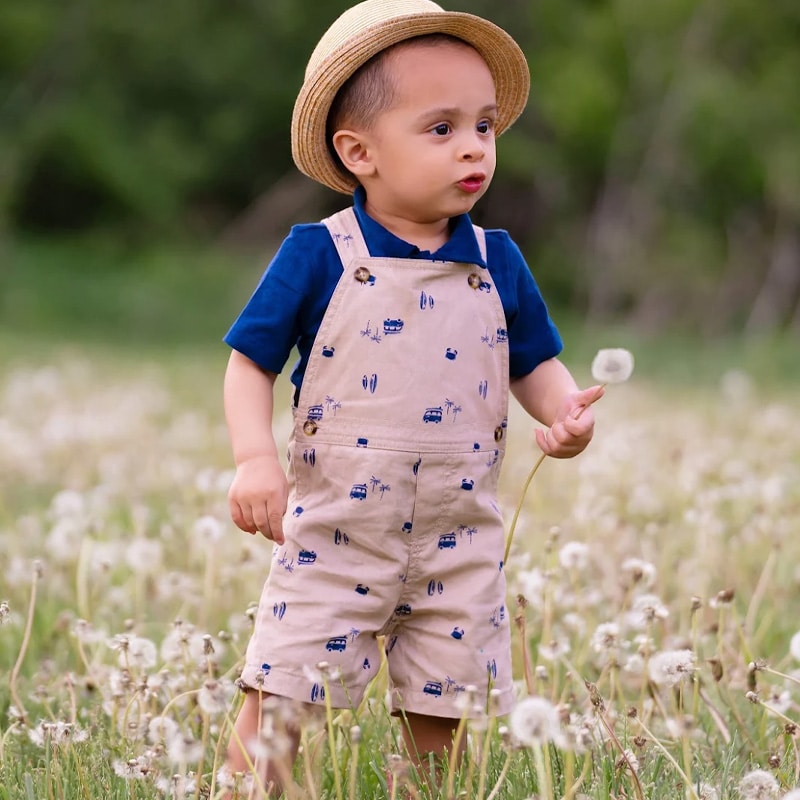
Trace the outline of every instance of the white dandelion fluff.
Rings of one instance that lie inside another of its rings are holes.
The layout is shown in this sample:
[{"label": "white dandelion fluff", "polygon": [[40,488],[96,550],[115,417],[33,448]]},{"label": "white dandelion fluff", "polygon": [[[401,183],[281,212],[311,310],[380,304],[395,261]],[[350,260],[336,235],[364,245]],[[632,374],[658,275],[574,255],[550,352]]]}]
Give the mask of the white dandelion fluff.
[{"label": "white dandelion fluff", "polygon": [[519,702],[512,711],[510,718],[510,726],[514,735],[522,744],[530,746],[541,745],[551,741],[557,741],[561,739],[561,725],[557,708],[545,698],[539,697],[527,697]]},{"label": "white dandelion fluff", "polygon": [[593,378],[600,383],[607,384],[626,382],[630,377],[634,368],[634,358],[631,352],[622,348],[600,349],[592,362],[591,369]]},{"label": "white dandelion fluff", "polygon": [[739,784],[739,794],[742,800],[777,800],[779,796],[779,785],[775,777],[770,773],[764,770],[755,770],[745,774]]},{"label": "white dandelion fluff", "polygon": [[662,651],[655,654],[651,657],[648,665],[650,678],[656,685],[671,687],[675,686],[694,673],[695,669],[695,654],[690,650],[684,649],[682,650]]},{"label": "white dandelion fluff", "polygon": [[795,660],[800,661],[800,631],[799,631],[793,635],[790,641],[789,651],[792,656]]}]

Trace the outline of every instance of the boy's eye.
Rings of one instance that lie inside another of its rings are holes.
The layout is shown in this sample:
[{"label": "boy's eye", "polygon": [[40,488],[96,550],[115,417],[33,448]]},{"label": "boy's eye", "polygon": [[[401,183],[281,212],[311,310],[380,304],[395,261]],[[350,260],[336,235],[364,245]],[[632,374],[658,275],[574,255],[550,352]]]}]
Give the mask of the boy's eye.
[{"label": "boy's eye", "polygon": [[439,136],[445,136],[449,134],[451,130],[449,124],[445,123],[437,124],[433,129],[433,133]]},{"label": "boy's eye", "polygon": [[477,124],[477,128],[478,132],[482,134],[487,134],[493,129],[493,124],[491,120],[483,120]]}]

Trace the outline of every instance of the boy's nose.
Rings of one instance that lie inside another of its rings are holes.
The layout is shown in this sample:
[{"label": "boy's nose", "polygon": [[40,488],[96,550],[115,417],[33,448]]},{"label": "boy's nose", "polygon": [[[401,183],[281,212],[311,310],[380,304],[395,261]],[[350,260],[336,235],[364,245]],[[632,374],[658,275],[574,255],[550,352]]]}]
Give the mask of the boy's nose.
[{"label": "boy's nose", "polygon": [[484,158],[486,150],[486,144],[481,137],[475,136],[471,136],[464,141],[461,146],[460,155],[461,160],[470,162],[475,161],[479,161]]}]

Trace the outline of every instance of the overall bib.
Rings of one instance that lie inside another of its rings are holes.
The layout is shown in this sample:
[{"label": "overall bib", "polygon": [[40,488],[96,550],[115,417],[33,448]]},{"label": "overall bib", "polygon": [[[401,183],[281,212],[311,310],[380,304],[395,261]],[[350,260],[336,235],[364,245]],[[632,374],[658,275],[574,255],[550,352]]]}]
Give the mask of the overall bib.
[{"label": "overall bib", "polygon": [[[504,531],[495,493],[505,446],[508,394],[508,336],[501,301],[487,269],[479,265],[426,260],[370,257],[352,208],[325,220],[343,264],[343,272],[317,334],[297,404],[289,447],[289,507],[284,521],[285,545],[276,545],[242,676],[243,685],[306,702],[325,702],[325,691],[334,707],[356,707],[381,663],[376,636],[384,635],[394,710],[458,719],[464,713],[461,698],[467,686],[476,686],[483,706],[489,690],[497,689],[492,708],[501,715],[512,707],[509,622],[503,566]],[[324,660],[338,676],[323,681],[315,666]],[[474,229],[485,261],[485,234]]]}]

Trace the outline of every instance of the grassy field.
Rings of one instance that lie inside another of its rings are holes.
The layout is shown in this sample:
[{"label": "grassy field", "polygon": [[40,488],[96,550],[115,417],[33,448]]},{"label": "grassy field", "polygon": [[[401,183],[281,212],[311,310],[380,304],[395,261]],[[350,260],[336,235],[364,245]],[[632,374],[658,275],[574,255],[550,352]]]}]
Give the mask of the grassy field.
[{"label": "grassy field", "polygon": [[[507,569],[520,712],[510,721],[487,717],[466,727],[470,760],[445,770],[442,798],[690,800],[797,800],[800,783],[800,427],[797,422],[800,369],[795,341],[708,343],[677,339],[649,340],[622,329],[590,332],[567,324],[568,362],[582,383],[589,383],[589,361],[598,347],[625,346],[638,357],[632,381],[612,388],[597,408],[598,429],[590,451],[570,462],[544,462],[525,499]],[[70,301],[40,300],[66,327],[47,325],[34,307],[35,280],[16,274],[14,316],[3,314],[0,350],[0,799],[218,797],[233,778],[219,773],[220,754],[238,699],[234,684],[271,551],[265,542],[239,533],[228,520],[225,495],[232,474],[219,393],[226,352],[217,342],[232,311],[232,295],[213,296],[207,285],[159,335],[134,306],[155,293],[160,314],[181,302],[183,277],[170,289],[111,274],[102,279],[112,312],[103,317],[103,297],[85,301],[85,326],[68,327],[81,293],[65,278],[57,287]],[[294,798],[421,797],[385,707],[381,678],[361,708],[305,722]],[[536,455],[531,424],[515,408],[500,496],[509,520]],[[280,431],[288,430],[286,381]]]}]

